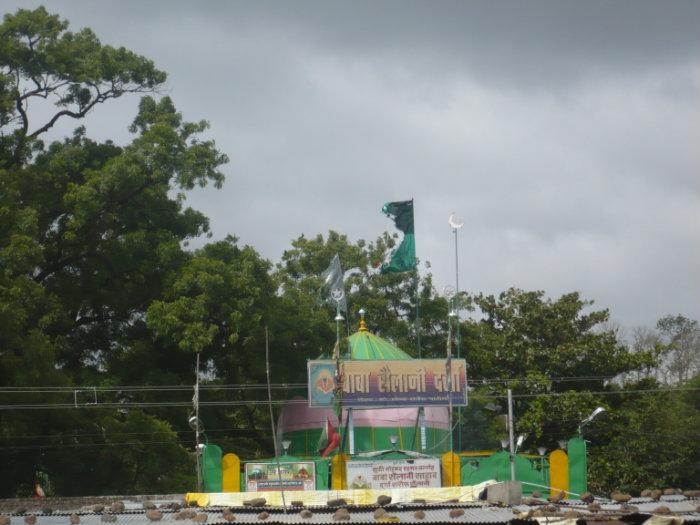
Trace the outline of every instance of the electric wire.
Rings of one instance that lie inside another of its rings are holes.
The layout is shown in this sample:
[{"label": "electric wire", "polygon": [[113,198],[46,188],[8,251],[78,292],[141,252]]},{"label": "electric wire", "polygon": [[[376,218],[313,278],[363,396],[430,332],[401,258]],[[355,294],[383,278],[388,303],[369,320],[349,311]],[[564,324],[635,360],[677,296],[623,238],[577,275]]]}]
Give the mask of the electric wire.
[{"label": "electric wire", "polygon": [[[82,392],[142,392],[191,391],[192,385],[131,385],[111,386],[85,385],[79,386],[43,386],[39,387],[31,386],[24,387],[20,386],[10,386],[0,387],[0,393],[17,393]],[[613,380],[616,376],[571,376],[532,378],[472,378],[468,380],[472,386],[477,385],[523,383],[547,383],[552,382],[557,383],[587,381],[604,381]],[[267,385],[263,383],[217,384],[208,384],[204,383],[200,385],[200,390],[267,390]],[[271,389],[307,389],[307,383],[271,383]]]},{"label": "electric wire", "polygon": [[[0,411],[27,410],[64,409],[114,409],[147,408],[185,407],[191,406],[191,401],[152,401],[136,402],[138,401],[67,403],[30,403],[0,404]],[[513,394],[513,397],[518,399],[529,398],[556,397],[585,394],[599,396],[618,395],[661,394],[672,392],[688,392],[699,391],[700,388],[694,388],[674,387],[676,388],[619,390],[601,391],[577,391],[573,390],[561,392],[525,393]],[[224,400],[222,401],[200,401],[200,406],[215,407],[261,406],[269,404],[267,400]],[[297,404],[308,404],[307,399],[280,399],[270,401],[274,405]],[[480,399],[503,399],[508,397],[504,394],[479,394]]]}]

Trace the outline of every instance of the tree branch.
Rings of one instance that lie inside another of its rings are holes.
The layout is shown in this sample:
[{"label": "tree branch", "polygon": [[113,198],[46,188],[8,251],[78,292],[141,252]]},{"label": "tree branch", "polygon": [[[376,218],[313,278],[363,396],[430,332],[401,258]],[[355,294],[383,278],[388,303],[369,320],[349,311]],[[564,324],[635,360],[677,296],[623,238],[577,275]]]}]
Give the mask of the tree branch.
[{"label": "tree branch", "polygon": [[77,112],[69,110],[63,110],[54,115],[48,123],[28,135],[29,138],[34,138],[43,133],[55,125],[55,124],[61,117],[66,116],[76,119],[82,118],[97,104],[110,98],[107,94],[108,92],[103,95],[96,97],[91,103],[87,105],[81,110]]}]

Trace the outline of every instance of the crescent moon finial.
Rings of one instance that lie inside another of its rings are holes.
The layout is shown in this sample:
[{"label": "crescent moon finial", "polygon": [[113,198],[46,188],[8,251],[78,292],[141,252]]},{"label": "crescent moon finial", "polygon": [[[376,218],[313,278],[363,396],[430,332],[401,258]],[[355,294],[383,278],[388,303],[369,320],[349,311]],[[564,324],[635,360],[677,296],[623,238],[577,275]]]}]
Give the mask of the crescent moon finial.
[{"label": "crescent moon finial", "polygon": [[449,217],[448,220],[450,227],[454,229],[454,230],[459,229],[464,226],[464,222],[457,222],[456,216],[455,212],[452,212]]}]

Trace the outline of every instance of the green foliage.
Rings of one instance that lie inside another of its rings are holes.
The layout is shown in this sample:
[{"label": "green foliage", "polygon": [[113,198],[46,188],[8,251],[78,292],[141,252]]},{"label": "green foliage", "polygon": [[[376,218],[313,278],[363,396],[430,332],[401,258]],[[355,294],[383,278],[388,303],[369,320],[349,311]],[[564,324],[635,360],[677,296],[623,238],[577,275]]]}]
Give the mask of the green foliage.
[{"label": "green foliage", "polygon": [[[43,6],[33,10],[20,9],[15,14],[6,14],[0,29],[0,124],[4,132],[0,137],[0,166],[8,167],[19,164],[28,157],[37,137],[52,127],[59,120],[65,117],[80,119],[97,105],[125,94],[153,91],[165,82],[167,74],[158,70],[151,61],[125,49],[103,45],[89,28],[75,33],[68,31],[68,23],[57,15],[50,15]],[[46,121],[32,127],[28,112],[30,102],[39,98],[52,101],[58,111]]]},{"label": "green foliage", "polygon": [[[697,405],[697,392],[658,391],[643,395],[624,395],[624,388],[621,395],[612,397],[611,408],[604,425],[597,425],[591,430],[590,437],[592,443],[589,449],[589,483],[595,491],[607,493],[614,489],[636,493],[647,488],[680,487],[696,487],[700,478],[700,452],[696,446],[700,438],[700,411]],[[652,380],[645,380],[639,383],[627,385],[628,389],[653,389],[658,387]],[[695,380],[696,389],[700,381],[700,377]]]},{"label": "green foliage", "polygon": [[[391,341],[409,353],[417,356],[416,310],[417,294],[420,298],[421,347],[423,357],[445,355],[444,332],[448,310],[446,301],[437,295],[432,284],[432,277],[429,273],[417,279],[413,272],[381,274],[379,268],[383,255],[395,246],[396,237],[385,233],[372,242],[360,240],[350,244],[346,236],[330,230],[325,240],[321,234],[312,239],[302,236],[292,242],[292,249],[285,251],[278,269],[277,276],[283,291],[283,296],[310,304],[313,297],[319,306],[315,313],[328,321],[332,306],[321,307],[318,294],[322,284],[319,277],[334,255],[338,253],[346,275],[345,282],[348,305],[348,322],[353,332],[359,321],[358,310],[364,308],[370,329],[378,335]],[[299,298],[300,293],[306,295],[305,299]]]},{"label": "green foliage", "polygon": [[[98,104],[127,93],[152,91],[167,78],[148,60],[126,50],[102,46],[91,31],[67,32],[67,23],[39,8],[6,15],[0,29],[0,376],[0,386],[39,387],[123,384],[143,381],[179,383],[191,375],[190,363],[155,340],[144,319],[152,301],[163,298],[168,281],[192,258],[180,245],[208,231],[208,219],[170,196],[177,191],[212,182],[217,187],[224,181],[219,167],[227,161],[211,141],[199,139],[207,123],[186,123],[169,98],[143,98],[132,128],[134,139],[122,147],[89,139],[81,127],[66,139],[45,146],[37,138],[64,117],[79,119]],[[190,477],[189,459],[174,433],[161,442],[151,439],[149,432],[163,433],[168,424],[151,415],[140,417],[102,409],[95,414],[83,410],[66,416],[58,411],[0,412],[0,451],[11,473],[0,481],[0,493],[13,496],[20,487],[32,487],[35,471],[47,473],[57,494],[153,490],[156,477],[163,477],[162,490],[184,491]],[[30,102],[39,96],[55,103],[56,112],[46,123],[31,123]],[[126,453],[115,454],[110,439],[140,425],[141,430]],[[47,393],[18,392],[3,396],[3,403],[46,403]],[[70,455],[55,448],[55,443],[70,434]],[[109,431],[94,437],[96,420]],[[133,400],[133,394],[120,393],[114,402]],[[49,400],[67,402],[57,394]],[[108,472],[97,467],[109,464]]]},{"label": "green foliage", "polygon": [[[554,446],[557,440],[567,438],[575,432],[580,421],[602,401],[590,391],[606,390],[606,380],[623,373],[638,369],[646,358],[646,354],[632,354],[617,338],[614,332],[601,327],[608,321],[608,310],[583,312],[593,303],[581,299],[578,293],[566,294],[554,301],[545,297],[542,291],[528,292],[512,288],[497,296],[476,295],[472,299],[473,303],[482,312],[483,320],[466,323],[464,342],[472,375],[496,382],[480,389],[485,393],[503,396],[507,387],[511,388],[516,398],[516,430],[528,434],[530,446]],[[517,397],[526,396],[521,402]],[[506,435],[503,427],[501,436]]]},{"label": "green foliage", "polygon": [[667,315],[658,321],[657,328],[662,338],[665,342],[664,351],[661,367],[667,382],[673,383],[686,381],[700,372],[700,327],[697,320],[691,320],[680,314],[675,315]]}]

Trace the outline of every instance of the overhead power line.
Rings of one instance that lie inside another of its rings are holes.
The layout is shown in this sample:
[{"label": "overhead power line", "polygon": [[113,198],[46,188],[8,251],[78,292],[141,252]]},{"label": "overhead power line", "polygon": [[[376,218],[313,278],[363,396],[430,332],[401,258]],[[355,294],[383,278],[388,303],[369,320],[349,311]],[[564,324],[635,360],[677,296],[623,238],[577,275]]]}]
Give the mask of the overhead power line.
[{"label": "overhead power line", "polygon": [[[0,394],[5,393],[72,393],[76,391],[83,393],[92,392],[113,392],[117,393],[128,392],[151,392],[192,391],[193,385],[133,385],[111,386],[86,385],[80,386],[12,386],[0,387]],[[469,383],[473,386],[492,384],[532,383],[552,383],[594,381],[608,381],[613,379],[617,376],[561,376],[563,377],[541,378],[470,378]],[[265,383],[255,384],[210,384],[202,383],[199,390],[230,391],[264,390],[268,387]],[[270,388],[278,390],[307,388],[307,383],[272,383]]]},{"label": "overhead power line", "polygon": [[144,445],[148,446],[168,444],[175,445],[183,445],[194,444],[194,441],[156,441],[109,443],[60,444],[38,445],[20,445],[0,446],[0,451],[9,450],[20,450],[64,448],[80,448],[103,447],[136,446]]},{"label": "overhead power line", "polygon": [[[54,403],[28,403],[0,404],[0,411],[19,410],[74,409],[113,409],[146,408],[187,407],[191,406],[191,401],[185,399],[184,401],[122,402]],[[700,390],[700,388],[693,388],[673,387],[675,388],[596,391],[577,391],[513,394],[515,398],[556,397],[577,394],[588,394],[601,396],[616,395],[660,394],[671,392],[688,392]],[[230,407],[267,405],[268,401],[262,400],[239,400],[199,401],[201,407]],[[307,399],[295,399],[271,400],[274,405],[291,404],[308,404]],[[504,399],[506,395],[494,394],[484,394],[479,398],[488,399]]]}]

